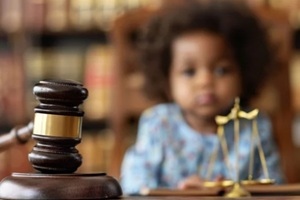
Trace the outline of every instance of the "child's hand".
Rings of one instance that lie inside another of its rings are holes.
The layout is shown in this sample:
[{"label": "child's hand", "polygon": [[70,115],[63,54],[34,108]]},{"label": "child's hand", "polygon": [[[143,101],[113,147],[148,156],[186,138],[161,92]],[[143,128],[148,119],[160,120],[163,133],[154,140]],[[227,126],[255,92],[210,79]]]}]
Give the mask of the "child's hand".
[{"label": "child's hand", "polygon": [[200,177],[196,175],[193,175],[185,179],[178,184],[178,189],[190,189],[194,188],[194,189],[198,188],[202,188],[203,186],[203,181]]},{"label": "child's hand", "polygon": [[[204,180],[203,180],[197,175],[193,175],[185,179],[178,184],[178,189],[199,189],[203,188],[203,184]],[[224,179],[221,176],[215,179],[217,180],[214,181],[221,181]]]}]

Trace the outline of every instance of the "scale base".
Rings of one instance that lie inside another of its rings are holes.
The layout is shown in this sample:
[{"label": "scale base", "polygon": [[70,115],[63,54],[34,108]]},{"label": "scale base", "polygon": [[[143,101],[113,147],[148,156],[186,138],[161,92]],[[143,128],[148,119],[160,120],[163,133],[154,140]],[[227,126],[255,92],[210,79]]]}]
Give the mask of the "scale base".
[{"label": "scale base", "polygon": [[238,183],[235,183],[233,186],[232,190],[225,194],[225,197],[232,198],[247,197],[251,196],[251,194],[246,190]]},{"label": "scale base", "polygon": [[63,199],[102,199],[117,198],[122,195],[122,190],[117,180],[110,176],[108,176],[104,173],[80,174],[49,174],[27,173],[13,173],[11,176],[4,178],[0,184],[0,199],[54,199],[58,200]]}]

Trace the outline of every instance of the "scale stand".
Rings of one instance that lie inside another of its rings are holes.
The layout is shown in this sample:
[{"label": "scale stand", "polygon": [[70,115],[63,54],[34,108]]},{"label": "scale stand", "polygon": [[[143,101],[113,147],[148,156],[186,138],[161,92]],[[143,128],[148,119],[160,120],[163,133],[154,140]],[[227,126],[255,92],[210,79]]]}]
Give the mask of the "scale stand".
[{"label": "scale stand", "polygon": [[[256,121],[259,111],[257,108],[249,112],[242,111],[240,107],[240,99],[236,97],[234,105],[230,112],[227,116],[216,116],[216,122],[218,126],[217,132],[223,153],[225,162],[229,171],[236,174],[236,180],[210,181],[205,181],[203,185],[206,187],[224,187],[222,188],[232,187],[230,191],[224,195],[227,197],[232,198],[246,197],[252,195],[242,186],[249,185],[270,185],[275,183],[275,179],[270,179],[263,149],[261,144]],[[240,128],[240,119],[244,119],[252,121],[252,125],[250,157],[249,165],[248,180],[240,180],[239,175],[239,161],[238,157],[240,152],[239,148]],[[230,167],[229,159],[229,155],[228,151],[227,142],[225,138],[224,126],[233,119],[234,127],[234,150],[236,155],[235,162],[235,170]],[[258,151],[264,174],[266,178],[259,180],[253,180],[254,149],[254,145],[257,145]],[[211,171],[215,162],[216,156],[218,152],[218,145],[212,154],[206,179],[209,180],[211,179]],[[233,176],[233,174],[230,175]]]}]

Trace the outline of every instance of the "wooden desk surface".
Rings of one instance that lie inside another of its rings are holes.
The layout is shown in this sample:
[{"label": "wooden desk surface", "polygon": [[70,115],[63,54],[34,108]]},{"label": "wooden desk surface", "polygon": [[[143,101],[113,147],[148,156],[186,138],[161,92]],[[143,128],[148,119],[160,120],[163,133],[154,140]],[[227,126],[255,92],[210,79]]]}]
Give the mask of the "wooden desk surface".
[{"label": "wooden desk surface", "polygon": [[[226,200],[224,199],[228,200],[230,198],[220,197],[212,197],[194,196],[180,196],[182,197],[176,196],[153,196],[149,197],[143,196],[133,196],[131,197],[123,197],[120,199],[129,200]],[[251,197],[235,198],[232,199],[237,200],[280,200],[299,200],[300,198],[300,196],[255,196]]]},{"label": "wooden desk surface", "polygon": [[247,190],[253,195],[250,197],[233,198],[223,197],[220,192],[219,195],[220,196],[214,195],[214,192],[205,191],[193,190],[185,191],[185,192],[178,190],[159,189],[149,190],[146,196],[123,196],[122,199],[127,200],[223,200],[227,199],[242,200],[254,200],[252,199],[259,200],[300,200],[300,184],[287,184],[285,185],[271,185],[251,186],[247,186]]}]

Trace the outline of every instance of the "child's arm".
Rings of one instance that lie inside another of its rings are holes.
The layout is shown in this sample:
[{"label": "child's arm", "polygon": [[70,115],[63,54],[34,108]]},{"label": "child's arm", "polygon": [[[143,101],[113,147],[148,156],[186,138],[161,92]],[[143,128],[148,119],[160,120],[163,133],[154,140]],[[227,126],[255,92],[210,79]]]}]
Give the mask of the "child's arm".
[{"label": "child's arm", "polygon": [[131,148],[127,152],[124,158],[122,167],[121,172],[121,183],[123,190],[124,194],[138,194],[144,188],[158,188],[158,183],[160,166],[162,159],[163,155],[162,150],[162,144],[160,133],[159,123],[156,119],[152,119],[153,115],[144,114],[141,118],[139,126],[136,144]]}]

